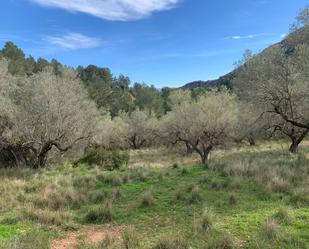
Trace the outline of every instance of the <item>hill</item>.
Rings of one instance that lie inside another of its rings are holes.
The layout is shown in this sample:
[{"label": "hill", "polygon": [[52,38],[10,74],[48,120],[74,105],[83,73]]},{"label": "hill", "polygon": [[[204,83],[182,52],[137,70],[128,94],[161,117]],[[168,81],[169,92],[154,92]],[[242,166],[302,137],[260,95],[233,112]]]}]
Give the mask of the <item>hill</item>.
[{"label": "hill", "polygon": [[[280,46],[284,46],[286,49],[287,53],[291,52],[297,46],[303,44],[309,44],[309,26],[304,26],[306,27],[301,28],[290,33],[285,39],[278,43],[270,46],[261,52],[260,54],[262,57],[264,52],[271,49],[275,46],[279,45]],[[197,88],[208,88],[212,87],[225,86],[230,89],[230,87],[231,89],[233,84],[233,80],[237,73],[239,69],[236,69],[231,72],[217,79],[213,80],[203,81],[201,80],[188,83],[181,87],[180,88],[180,89],[185,90],[189,90]]]}]

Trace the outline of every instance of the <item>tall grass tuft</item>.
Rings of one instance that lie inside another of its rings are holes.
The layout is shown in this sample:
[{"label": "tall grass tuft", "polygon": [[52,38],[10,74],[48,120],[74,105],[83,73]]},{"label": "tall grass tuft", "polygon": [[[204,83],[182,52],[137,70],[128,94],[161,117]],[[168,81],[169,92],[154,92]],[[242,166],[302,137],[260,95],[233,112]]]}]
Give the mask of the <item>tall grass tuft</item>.
[{"label": "tall grass tuft", "polygon": [[139,245],[139,241],[138,234],[134,228],[135,227],[130,226],[122,233],[122,237],[123,245],[124,249],[136,249]]},{"label": "tall grass tuft", "polygon": [[89,209],[84,217],[84,222],[87,223],[92,223],[96,224],[105,223],[111,222],[113,218],[113,210],[112,203],[111,201],[107,201],[102,207],[101,205],[99,206],[93,207]]},{"label": "tall grass tuft", "polygon": [[194,186],[194,188],[192,189],[190,193],[189,202],[192,204],[197,203],[201,201],[202,201],[202,197],[200,188],[198,186]]},{"label": "tall grass tuft", "polygon": [[148,207],[154,205],[154,190],[151,188],[149,189],[143,193],[142,200],[142,205],[146,207]]},{"label": "tall grass tuft", "polygon": [[155,246],[151,249],[189,249],[189,247],[187,243],[183,240],[175,238],[163,238],[165,239],[161,239],[156,246]]}]

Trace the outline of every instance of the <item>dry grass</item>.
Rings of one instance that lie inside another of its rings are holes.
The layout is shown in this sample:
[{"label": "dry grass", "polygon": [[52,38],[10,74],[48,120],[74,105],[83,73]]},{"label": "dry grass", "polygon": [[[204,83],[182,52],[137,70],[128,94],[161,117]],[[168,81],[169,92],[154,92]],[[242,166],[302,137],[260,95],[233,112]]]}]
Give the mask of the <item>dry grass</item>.
[{"label": "dry grass", "polygon": [[143,193],[142,198],[142,205],[148,207],[154,205],[155,200],[154,199],[154,190],[151,188],[147,190]]},{"label": "dry grass", "polygon": [[25,218],[33,221],[43,225],[51,225],[64,226],[68,226],[73,223],[73,218],[71,212],[63,210],[58,210],[54,211],[47,209],[37,209],[36,207],[29,205],[24,211],[24,216]]},{"label": "dry grass", "polygon": [[132,168],[137,168],[141,167],[146,168],[160,168],[169,167],[174,164],[182,165],[186,165],[199,163],[199,158],[197,154],[188,155],[184,153],[179,152],[179,148],[154,148],[156,149],[151,148],[151,149],[136,150],[130,152],[130,156],[129,167]]}]

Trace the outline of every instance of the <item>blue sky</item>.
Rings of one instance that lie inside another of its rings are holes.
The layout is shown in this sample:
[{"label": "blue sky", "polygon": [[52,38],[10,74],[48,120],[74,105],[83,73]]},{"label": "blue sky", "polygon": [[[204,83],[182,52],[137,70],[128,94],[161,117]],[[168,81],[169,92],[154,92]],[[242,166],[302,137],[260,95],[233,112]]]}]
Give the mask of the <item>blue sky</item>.
[{"label": "blue sky", "polygon": [[159,87],[168,86],[175,87],[194,80],[204,80],[216,78],[232,70],[234,62],[240,59],[245,49],[250,49],[256,52],[272,44],[281,40],[284,35],[288,33],[289,26],[293,21],[299,10],[308,4],[308,0],[161,0],[6,0],[1,2],[0,15],[0,46],[2,47],[6,40],[11,40],[23,49],[27,55],[31,54],[36,58],[41,57],[49,59],[54,58],[67,65],[73,66],[93,64],[104,67],[109,67],[115,75],[123,74],[129,76],[133,82],[144,82]]}]

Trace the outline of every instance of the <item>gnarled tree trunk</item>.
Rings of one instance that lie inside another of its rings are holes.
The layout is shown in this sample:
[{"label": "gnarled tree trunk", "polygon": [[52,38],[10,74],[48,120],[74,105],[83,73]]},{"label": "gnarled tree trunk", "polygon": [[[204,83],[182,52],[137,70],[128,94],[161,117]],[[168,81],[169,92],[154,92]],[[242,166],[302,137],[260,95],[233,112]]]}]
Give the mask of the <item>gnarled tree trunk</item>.
[{"label": "gnarled tree trunk", "polygon": [[195,148],[195,152],[196,150],[199,155],[200,155],[201,159],[201,163],[205,165],[207,162],[209,158],[209,155],[211,151],[213,148],[213,146],[212,145],[204,146],[203,144],[202,149],[198,149],[196,145]]},{"label": "gnarled tree trunk", "polygon": [[289,150],[290,152],[296,154],[294,153],[298,153],[299,144],[300,144],[309,132],[309,128],[308,130],[305,130],[298,138],[294,136],[290,137],[292,141],[292,143],[289,148]]}]

